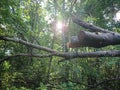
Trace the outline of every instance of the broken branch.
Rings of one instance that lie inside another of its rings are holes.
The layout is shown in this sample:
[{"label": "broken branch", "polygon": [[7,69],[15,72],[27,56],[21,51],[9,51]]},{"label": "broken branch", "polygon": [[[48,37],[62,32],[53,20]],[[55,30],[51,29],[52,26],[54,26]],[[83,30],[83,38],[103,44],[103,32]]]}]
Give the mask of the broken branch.
[{"label": "broken branch", "polygon": [[97,33],[84,31],[80,31],[78,35],[77,36],[73,36],[72,35],[71,40],[68,46],[68,47],[72,48],[79,47],[92,47],[99,48],[109,45],[119,45],[120,43],[120,34],[105,33],[99,33],[101,32]]},{"label": "broken branch", "polygon": [[65,53],[54,50],[46,47],[33,44],[29,42],[27,42],[23,40],[11,38],[5,37],[1,36],[3,37],[0,36],[0,40],[11,41],[22,44],[27,46],[31,46],[30,47],[45,51],[52,53],[50,54],[44,55],[40,55],[26,54],[20,54],[6,57],[5,59],[12,58],[10,57],[24,56],[39,57],[44,57],[55,56],[62,57],[67,59],[78,58],[86,58],[91,57],[89,58],[98,57],[120,57],[120,51],[118,50],[107,51],[103,51],[89,52],[81,52],[77,53],[67,52]]}]

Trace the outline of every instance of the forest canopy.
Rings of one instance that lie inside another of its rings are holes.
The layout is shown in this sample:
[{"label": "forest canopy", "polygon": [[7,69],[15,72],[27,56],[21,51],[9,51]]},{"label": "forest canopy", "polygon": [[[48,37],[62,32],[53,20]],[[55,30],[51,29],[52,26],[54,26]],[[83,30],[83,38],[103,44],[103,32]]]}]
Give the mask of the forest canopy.
[{"label": "forest canopy", "polygon": [[120,41],[120,0],[1,0],[0,3],[0,72],[0,90],[119,90],[120,88]]}]

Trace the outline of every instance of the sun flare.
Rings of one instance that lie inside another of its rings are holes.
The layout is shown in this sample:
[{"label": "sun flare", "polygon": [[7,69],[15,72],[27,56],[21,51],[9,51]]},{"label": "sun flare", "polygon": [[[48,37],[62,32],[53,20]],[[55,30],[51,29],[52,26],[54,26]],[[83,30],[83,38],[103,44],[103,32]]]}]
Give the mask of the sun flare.
[{"label": "sun flare", "polygon": [[59,21],[56,23],[56,30],[59,32],[57,33],[62,33],[63,25],[63,23]]},{"label": "sun flare", "polygon": [[120,21],[120,11],[118,11],[115,16],[115,21]]},{"label": "sun flare", "polygon": [[57,21],[56,28],[57,29],[61,30],[63,26],[62,24],[63,23],[59,21],[58,23]]}]

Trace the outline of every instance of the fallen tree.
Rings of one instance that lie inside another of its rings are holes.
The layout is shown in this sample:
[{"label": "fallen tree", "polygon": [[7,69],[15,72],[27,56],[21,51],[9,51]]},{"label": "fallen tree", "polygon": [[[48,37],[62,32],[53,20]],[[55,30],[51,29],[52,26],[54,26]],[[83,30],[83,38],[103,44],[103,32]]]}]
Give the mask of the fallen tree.
[{"label": "fallen tree", "polygon": [[6,56],[2,59],[0,59],[0,62],[3,62],[5,60],[11,59],[11,58],[20,56],[24,56],[29,57],[27,56],[32,57],[36,57],[43,58],[47,57],[56,56],[68,59],[79,58],[83,58],[92,57],[90,58],[97,57],[119,57],[120,55],[120,51],[118,50],[104,51],[89,52],[80,52],[76,53],[68,52],[63,53],[65,52],[60,52],[46,47],[33,44],[34,43],[27,42],[23,40],[13,38],[3,37],[5,36],[0,36],[0,40],[9,41],[16,42],[14,43],[19,43],[24,45],[29,46],[33,48],[34,48],[48,52],[48,54],[43,54],[45,55],[39,54],[28,54],[30,53],[26,54],[22,53],[23,54],[19,54],[8,56]]},{"label": "fallen tree", "polygon": [[110,45],[119,45],[120,43],[120,35],[118,34],[114,35],[116,34],[111,33],[107,33],[97,32],[98,33],[94,32],[80,31],[77,36],[75,36],[71,37],[70,43],[68,43],[68,47],[72,48],[79,47],[92,47],[99,48]]},{"label": "fallen tree", "polygon": [[[92,32],[83,31],[79,31],[81,32],[76,36],[74,36],[71,38],[71,42],[68,45],[68,46],[73,48],[76,47],[93,47],[98,48],[103,47],[109,45],[116,45],[120,44],[120,34],[115,32],[108,31],[108,30],[97,27],[98,26],[91,25],[87,23],[83,22],[83,21],[76,18],[73,18],[73,22],[77,23],[78,25],[82,25],[81,26],[86,28],[92,30]],[[54,56],[65,58],[66,60],[74,58],[84,58],[91,57],[89,58],[98,57],[120,57],[120,50],[103,51],[89,52],[80,52],[76,53],[68,52],[60,52],[47,47],[42,46],[31,43],[20,39],[12,38],[4,36],[0,36],[0,40],[6,41],[10,41],[31,47],[37,49],[42,50],[47,52],[49,53],[42,55],[44,54],[35,54],[23,53],[19,53],[15,55],[7,56],[6,56],[1,59],[0,58],[0,63],[6,60],[8,60],[15,57],[25,56],[34,57],[44,58]]]},{"label": "fallen tree", "polygon": [[89,24],[75,17],[72,18],[72,19],[74,23],[75,23],[85,28],[89,29],[90,32],[86,31],[83,31],[83,30],[79,32],[77,36],[72,36],[70,42],[66,45],[70,48],[83,47],[90,47],[99,48],[104,47],[110,45],[119,45],[120,43],[120,34],[115,32],[109,31],[105,29]]}]

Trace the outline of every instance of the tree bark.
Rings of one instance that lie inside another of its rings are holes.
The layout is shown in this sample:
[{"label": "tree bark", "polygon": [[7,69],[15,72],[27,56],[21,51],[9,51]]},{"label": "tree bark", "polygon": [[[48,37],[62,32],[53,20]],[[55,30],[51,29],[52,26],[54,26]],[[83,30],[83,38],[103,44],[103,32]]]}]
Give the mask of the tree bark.
[{"label": "tree bark", "polygon": [[57,51],[50,48],[43,46],[37,45],[33,43],[22,40],[21,39],[11,38],[4,36],[0,36],[0,40],[9,41],[15,42],[18,43],[31,47],[41,50],[52,53],[56,52]]},{"label": "tree bark", "polygon": [[23,57],[27,57],[30,56],[28,57],[44,58],[54,56],[65,58],[66,59],[64,59],[58,62],[66,61],[64,60],[69,60],[75,58],[87,58],[102,57],[120,57],[120,51],[118,50],[112,50],[110,51],[103,51],[89,52],[74,53],[70,52],[62,53],[58,52],[54,53],[41,55],[42,54],[38,55],[40,54],[31,54],[33,55],[29,54],[24,54],[24,53],[8,56],[6,56],[1,59],[0,58],[0,63],[1,63],[6,60],[10,60],[12,58],[23,56],[21,57],[25,56]]},{"label": "tree bark", "polygon": [[[105,51],[90,52],[81,52],[77,53],[67,52],[63,52],[57,51],[53,49],[47,47],[36,45],[26,41],[18,39],[5,37],[4,36],[0,36],[0,40],[9,41],[16,42],[14,43],[19,43],[24,45],[29,46],[33,48],[34,48],[45,51],[50,53],[52,54],[41,55],[37,55],[31,54],[33,55],[29,54],[19,54],[10,56],[6,56],[5,59],[3,56],[3,59],[0,59],[0,62],[4,62],[2,61],[7,60],[14,57],[22,56],[37,57],[41,58],[55,56],[61,57],[66,59],[67,61],[67,59],[78,58],[86,58],[90,57],[88,58],[99,57],[120,57],[120,51],[119,50]],[[79,37],[80,39],[79,34],[77,38],[79,39]],[[115,40],[114,42],[116,42]]]},{"label": "tree bark", "polygon": [[71,48],[82,47],[92,47],[99,48],[104,47],[110,45],[119,45],[120,43],[120,34],[107,33],[97,32],[98,33],[92,32],[93,33],[85,31],[80,31],[78,35],[76,36],[71,37],[70,43],[67,45]]},{"label": "tree bark", "polygon": [[93,32],[97,32],[110,33],[118,34],[118,33],[110,31],[109,31],[106,29],[104,29],[100,27],[90,24],[81,20],[77,18],[75,17],[77,16],[73,16],[72,19],[73,22],[87,29],[88,29]]}]

